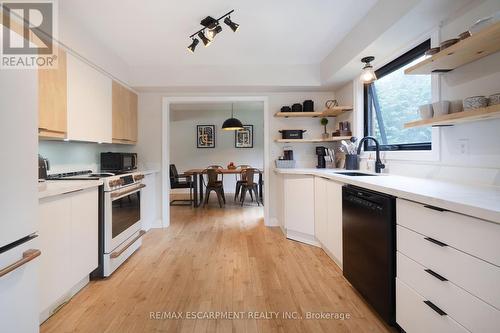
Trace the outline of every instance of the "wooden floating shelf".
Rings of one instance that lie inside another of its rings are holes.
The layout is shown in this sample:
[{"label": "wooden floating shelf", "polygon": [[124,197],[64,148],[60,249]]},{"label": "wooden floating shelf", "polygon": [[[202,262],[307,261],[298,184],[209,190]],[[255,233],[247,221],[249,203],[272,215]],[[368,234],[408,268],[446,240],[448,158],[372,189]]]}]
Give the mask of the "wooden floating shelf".
[{"label": "wooden floating shelf", "polygon": [[350,140],[352,136],[340,136],[336,137],[332,137],[327,139],[276,139],[275,142],[284,143],[312,143],[331,142],[335,142],[343,140]]},{"label": "wooden floating shelf", "polygon": [[459,112],[445,115],[428,119],[421,120],[407,123],[403,126],[406,128],[412,128],[426,126],[448,126],[461,123],[483,120],[489,119],[500,118],[500,104],[483,108]]},{"label": "wooden floating shelf", "polygon": [[318,117],[335,117],[343,113],[350,111],[354,108],[347,106],[338,106],[340,107],[335,107],[328,109],[325,110],[321,112],[277,112],[274,117],[282,117],[287,118],[292,117],[290,118],[297,117],[309,117],[313,118]]},{"label": "wooden floating shelf", "polygon": [[437,53],[417,64],[405,70],[405,74],[415,75],[422,74],[441,73],[450,71],[494,53],[500,51],[500,22],[490,26],[475,34]]}]

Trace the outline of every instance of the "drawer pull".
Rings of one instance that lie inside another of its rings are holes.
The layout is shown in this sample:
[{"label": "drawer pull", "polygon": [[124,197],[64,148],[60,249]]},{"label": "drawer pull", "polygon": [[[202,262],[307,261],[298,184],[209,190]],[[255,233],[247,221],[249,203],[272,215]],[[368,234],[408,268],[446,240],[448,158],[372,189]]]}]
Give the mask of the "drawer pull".
[{"label": "drawer pull", "polygon": [[447,313],[442,310],[437,306],[430,301],[427,300],[423,302],[441,316],[447,315]]},{"label": "drawer pull", "polygon": [[431,275],[443,282],[448,281],[448,280],[439,274],[430,269],[425,269],[425,273],[426,272]]},{"label": "drawer pull", "polygon": [[424,207],[429,209],[441,212],[445,212],[448,211],[448,210],[441,208],[429,205],[424,205]]},{"label": "drawer pull", "polygon": [[447,244],[439,241],[430,237],[425,237],[424,239],[441,247],[444,247],[449,246]]}]

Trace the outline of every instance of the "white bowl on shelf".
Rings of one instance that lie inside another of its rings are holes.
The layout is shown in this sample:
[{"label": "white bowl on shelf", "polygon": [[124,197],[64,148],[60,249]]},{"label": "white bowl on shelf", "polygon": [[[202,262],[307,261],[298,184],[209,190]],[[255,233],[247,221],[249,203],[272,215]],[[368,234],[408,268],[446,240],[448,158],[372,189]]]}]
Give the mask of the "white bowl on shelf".
[{"label": "white bowl on shelf", "polygon": [[432,118],[434,113],[432,104],[425,104],[419,106],[419,111],[421,119],[428,119]]},{"label": "white bowl on shelf", "polygon": [[436,117],[448,114],[449,112],[450,102],[448,101],[440,101],[432,104],[432,105],[434,112],[434,117]]}]

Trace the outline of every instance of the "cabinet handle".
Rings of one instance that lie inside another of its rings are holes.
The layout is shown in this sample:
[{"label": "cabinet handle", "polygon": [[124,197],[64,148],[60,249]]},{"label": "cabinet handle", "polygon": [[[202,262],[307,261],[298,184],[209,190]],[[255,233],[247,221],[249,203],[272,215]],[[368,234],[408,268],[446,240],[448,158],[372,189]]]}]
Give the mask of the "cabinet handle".
[{"label": "cabinet handle", "polygon": [[447,315],[447,313],[442,310],[437,306],[430,301],[427,300],[423,302],[441,316]]},{"label": "cabinet handle", "polygon": [[1,277],[13,271],[27,263],[31,261],[37,257],[41,255],[41,251],[37,249],[30,249],[24,252],[23,253],[23,258],[19,260],[12,264],[0,270],[0,277]]},{"label": "cabinet handle", "polygon": [[144,230],[140,230],[139,234],[130,241],[129,244],[128,244],[119,251],[111,253],[110,258],[112,258],[113,259],[118,257],[124,252],[136,241],[140,238],[146,233]]},{"label": "cabinet handle", "polygon": [[424,205],[425,208],[441,212],[445,212],[449,210],[445,209],[429,205]]},{"label": "cabinet handle", "polygon": [[430,237],[425,237],[424,239],[441,247],[444,247],[449,246],[447,244],[439,241]]},{"label": "cabinet handle", "polygon": [[430,269],[425,269],[425,273],[426,272],[431,275],[443,282],[448,281],[448,280],[439,274]]}]

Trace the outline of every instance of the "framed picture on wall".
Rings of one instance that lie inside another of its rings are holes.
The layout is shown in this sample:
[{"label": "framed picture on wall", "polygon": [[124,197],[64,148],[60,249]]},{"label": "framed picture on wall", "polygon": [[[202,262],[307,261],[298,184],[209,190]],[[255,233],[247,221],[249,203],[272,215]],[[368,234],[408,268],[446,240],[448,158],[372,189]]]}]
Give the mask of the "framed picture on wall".
[{"label": "framed picture on wall", "polygon": [[197,148],[215,148],[216,137],[215,126],[216,125],[197,125]]},{"label": "framed picture on wall", "polygon": [[235,148],[253,148],[253,125],[243,125],[244,128],[240,130],[235,131]]}]

